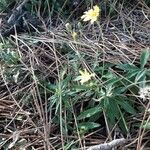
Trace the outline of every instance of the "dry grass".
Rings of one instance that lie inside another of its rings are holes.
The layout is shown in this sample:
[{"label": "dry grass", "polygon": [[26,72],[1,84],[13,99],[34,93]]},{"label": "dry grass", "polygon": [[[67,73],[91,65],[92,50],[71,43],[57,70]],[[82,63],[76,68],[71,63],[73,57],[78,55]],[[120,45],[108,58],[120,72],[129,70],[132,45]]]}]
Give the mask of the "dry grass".
[{"label": "dry grass", "polygon": [[[112,135],[122,137],[121,132],[114,127],[111,131],[108,130],[104,131],[104,125],[99,129],[92,132],[83,137],[78,134],[75,137],[74,133],[66,136],[62,134],[63,130],[61,127],[62,121],[62,117],[67,117],[60,114],[60,125],[53,123],[54,107],[49,106],[48,98],[50,97],[49,91],[45,88],[41,89],[39,80],[53,83],[60,80],[60,71],[66,68],[67,65],[68,72],[71,72],[71,67],[68,55],[73,53],[79,55],[85,55],[90,59],[81,59],[79,63],[90,70],[90,65],[94,62],[110,62],[116,64],[125,62],[138,64],[139,60],[139,56],[144,48],[150,47],[150,8],[143,3],[139,3],[134,8],[130,9],[122,8],[122,5],[117,10],[118,14],[116,19],[105,18],[101,23],[103,31],[103,37],[100,37],[99,32],[99,28],[96,26],[90,27],[85,25],[81,30],[77,29],[78,35],[78,40],[74,41],[71,36],[66,30],[63,21],[59,26],[51,28],[51,29],[41,33],[35,33],[31,36],[27,34],[17,34],[9,38],[9,40],[14,46],[14,50],[17,51],[20,57],[20,74],[17,83],[12,82],[8,82],[4,75],[4,70],[1,65],[0,101],[0,137],[2,137],[3,142],[0,141],[0,147],[4,149],[4,145],[7,143],[13,145],[11,149],[19,149],[16,147],[22,147],[29,149],[30,146],[37,150],[48,149],[64,149],[64,144],[68,141],[73,141],[73,143],[79,143],[81,149],[86,149],[86,146],[89,146],[102,143],[113,138]],[[128,144],[124,148],[119,149],[135,149],[140,150],[145,144],[148,150],[150,148],[150,140],[149,142],[150,132],[143,129],[134,127],[131,131]],[[145,109],[145,113],[138,114],[132,118],[128,118],[128,124],[132,125],[136,122],[144,122],[144,120],[150,120],[149,113],[148,111],[150,103],[144,103],[139,100],[136,105]],[[76,112],[73,112],[74,116],[74,122],[76,125]]]}]

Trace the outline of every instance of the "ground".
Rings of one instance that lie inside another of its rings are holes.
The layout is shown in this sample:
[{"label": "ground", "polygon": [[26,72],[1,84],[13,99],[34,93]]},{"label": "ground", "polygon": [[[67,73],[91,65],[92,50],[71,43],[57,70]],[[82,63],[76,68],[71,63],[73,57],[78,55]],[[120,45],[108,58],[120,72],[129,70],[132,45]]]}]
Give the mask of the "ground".
[{"label": "ground", "polygon": [[[8,19],[11,15],[5,9],[1,18],[1,31],[0,56],[0,136],[0,149],[12,149],[20,150],[24,149],[28,150],[33,149],[39,150],[62,149],[66,150],[75,149],[87,149],[94,145],[98,145],[118,139],[125,139],[125,142],[114,149],[149,149],[150,145],[150,97],[149,93],[150,71],[149,67],[150,43],[150,9],[146,1],[125,2],[119,1],[107,2],[107,5],[98,1],[93,1],[84,5],[76,0],[71,7],[67,6],[68,10],[72,9],[71,13],[68,13],[62,9],[58,12],[55,1],[53,4],[54,13],[49,16],[45,16],[46,13],[39,10],[44,8],[40,2],[35,6],[29,3],[26,10],[20,13],[15,22],[8,24]],[[89,21],[85,22],[80,17],[94,5],[96,5],[102,10],[97,19],[92,25]],[[7,8],[16,8],[21,3],[15,2]],[[33,6],[32,12],[28,10]]]}]

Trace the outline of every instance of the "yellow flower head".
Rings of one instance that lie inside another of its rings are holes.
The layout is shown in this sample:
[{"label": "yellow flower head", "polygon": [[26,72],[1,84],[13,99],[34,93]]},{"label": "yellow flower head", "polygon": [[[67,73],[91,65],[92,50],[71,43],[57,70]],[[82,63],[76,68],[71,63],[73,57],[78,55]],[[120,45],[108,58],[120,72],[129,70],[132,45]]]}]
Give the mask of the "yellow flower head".
[{"label": "yellow flower head", "polygon": [[72,37],[74,41],[75,41],[77,37],[77,34],[74,30],[72,33]]},{"label": "yellow flower head", "polygon": [[85,68],[84,71],[81,71],[80,69],[79,73],[81,74],[80,77],[80,83],[82,84],[90,80],[92,76],[93,77],[96,75],[93,73],[91,74],[88,72],[87,71]]},{"label": "yellow flower head", "polygon": [[98,16],[99,18],[100,8],[96,5],[93,7],[94,8],[87,11],[83,13],[85,14],[82,16],[81,15],[81,19],[83,19],[83,21],[90,21],[92,25],[96,20],[97,22]]}]

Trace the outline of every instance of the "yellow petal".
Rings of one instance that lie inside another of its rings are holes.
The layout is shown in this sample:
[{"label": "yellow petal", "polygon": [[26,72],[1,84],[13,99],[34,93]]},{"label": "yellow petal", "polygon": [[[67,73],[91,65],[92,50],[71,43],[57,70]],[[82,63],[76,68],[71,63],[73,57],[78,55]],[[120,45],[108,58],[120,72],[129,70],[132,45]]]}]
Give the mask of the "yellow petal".
[{"label": "yellow petal", "polygon": [[97,19],[98,18],[92,18],[94,19],[90,19],[92,20],[90,21],[92,25]]},{"label": "yellow petal", "polygon": [[84,72],[80,70],[79,69],[79,73],[82,75],[84,75]]},{"label": "yellow petal", "polygon": [[87,21],[92,20],[88,17],[86,17],[86,19],[85,17],[83,21]]},{"label": "yellow petal", "polygon": [[93,7],[94,11],[98,13],[100,12],[100,10],[98,6],[97,5]]},{"label": "yellow petal", "polygon": [[77,37],[77,34],[74,30],[72,33],[72,37],[75,41]]}]

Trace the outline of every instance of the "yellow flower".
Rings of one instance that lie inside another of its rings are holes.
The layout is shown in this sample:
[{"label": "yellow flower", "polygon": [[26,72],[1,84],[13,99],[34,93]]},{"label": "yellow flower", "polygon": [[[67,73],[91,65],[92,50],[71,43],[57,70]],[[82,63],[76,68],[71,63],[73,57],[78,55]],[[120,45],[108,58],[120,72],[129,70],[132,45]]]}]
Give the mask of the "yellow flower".
[{"label": "yellow flower", "polygon": [[77,34],[74,30],[72,33],[72,37],[74,41],[75,41],[77,37]]},{"label": "yellow flower", "polygon": [[81,19],[83,19],[83,21],[90,21],[92,25],[96,20],[97,22],[98,16],[99,18],[100,8],[96,5],[93,7],[94,8],[87,11],[83,13],[85,14],[82,16],[81,15]]},{"label": "yellow flower", "polygon": [[87,71],[85,68],[84,71],[81,71],[80,69],[79,73],[81,74],[80,77],[80,83],[82,84],[90,80],[92,76],[93,77],[96,75],[93,73],[91,74],[88,72]]}]

